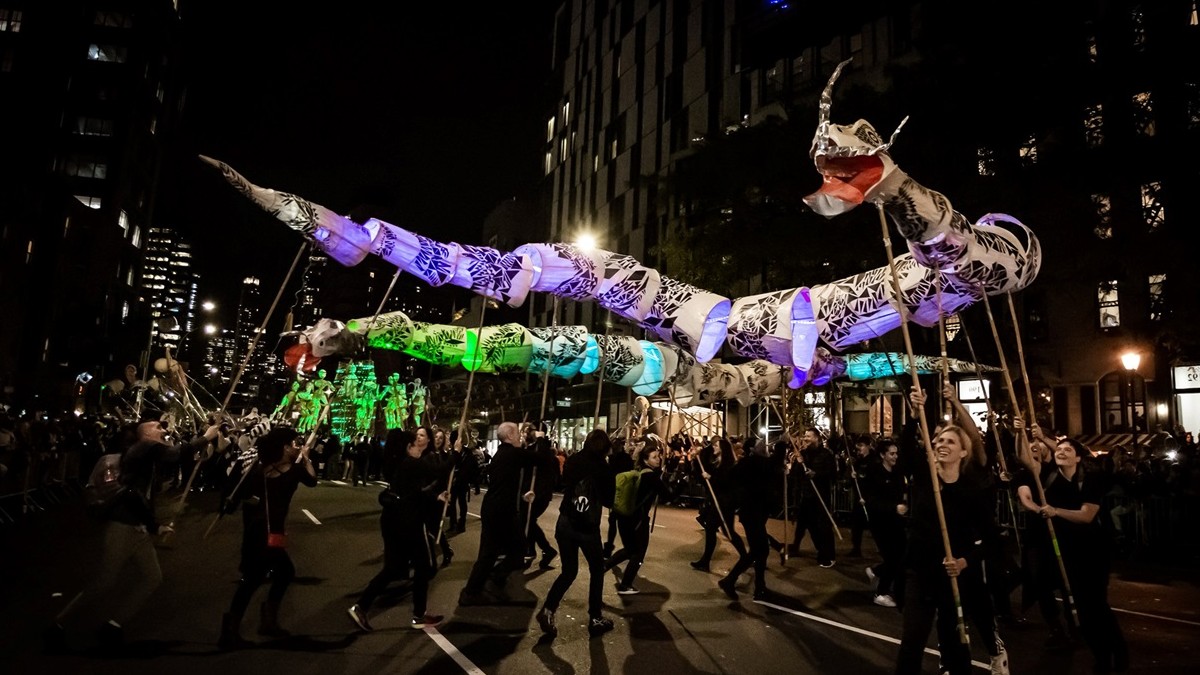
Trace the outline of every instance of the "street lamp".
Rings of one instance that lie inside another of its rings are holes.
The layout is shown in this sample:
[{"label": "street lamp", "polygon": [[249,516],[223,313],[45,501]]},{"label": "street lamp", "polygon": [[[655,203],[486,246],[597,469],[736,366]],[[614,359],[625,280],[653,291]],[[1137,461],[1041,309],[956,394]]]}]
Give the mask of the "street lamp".
[{"label": "street lamp", "polygon": [[1132,434],[1131,446],[1136,450],[1138,430],[1136,423],[1136,403],[1134,399],[1134,390],[1133,379],[1137,372],[1141,359],[1140,353],[1130,351],[1121,355],[1121,361],[1127,373],[1127,382],[1129,406],[1129,424]]}]

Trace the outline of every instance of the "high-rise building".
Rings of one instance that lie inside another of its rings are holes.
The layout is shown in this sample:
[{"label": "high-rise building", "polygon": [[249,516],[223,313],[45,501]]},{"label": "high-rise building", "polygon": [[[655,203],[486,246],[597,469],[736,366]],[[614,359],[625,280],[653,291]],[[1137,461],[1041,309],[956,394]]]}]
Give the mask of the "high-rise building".
[{"label": "high-rise building", "polygon": [[174,128],[182,94],[176,79],[178,14],[171,0],[129,0],[101,5],[80,0],[41,0],[0,5],[0,127],[11,140],[0,155],[0,313],[6,325],[0,333],[0,400],[56,410],[65,408],[76,376],[88,371],[100,382],[121,373],[148,343],[150,312],[139,299],[138,286],[147,232],[154,221],[155,196],[165,149]]},{"label": "high-rise building", "polygon": [[263,313],[260,285],[260,280],[255,276],[243,278],[236,317],[234,373],[245,364],[231,403],[246,406],[257,405],[265,372],[266,357],[270,352],[270,345],[262,343],[267,336],[261,334],[260,330]]},{"label": "high-rise building", "polygon": [[192,246],[180,233],[168,228],[150,227],[146,236],[144,261],[140,286],[143,300],[148,307],[153,321],[169,317],[174,319],[174,328],[163,328],[157,331],[157,341],[160,346],[168,346],[178,355],[185,337],[189,337],[198,327],[196,323],[199,274],[192,268]]},{"label": "high-rise building", "polygon": [[[832,93],[832,121],[847,124],[864,117],[885,136],[909,119],[890,152],[898,164],[923,184],[946,195],[971,221],[989,212],[1007,212],[1033,228],[1044,246],[1044,264],[1033,286],[1014,297],[1039,420],[1058,431],[1082,436],[1183,426],[1200,428],[1200,385],[1186,379],[1200,368],[1200,282],[1186,237],[1198,210],[1188,195],[1197,177],[1195,167],[1183,159],[1200,137],[1200,21],[1193,1],[1060,3],[1020,1],[986,5],[935,1],[826,5],[758,0],[569,0],[557,10],[553,62],[561,91],[545,119],[544,173],[551,241],[571,241],[584,232],[595,234],[601,248],[628,254],[667,273],[663,244],[700,223],[740,217],[739,209],[767,199],[792,226],[752,252],[710,264],[734,264],[761,278],[759,256],[803,258],[828,277],[787,279],[788,287],[822,283],[887,263],[877,240],[872,208],[829,221],[785,207],[821,184],[805,147],[817,125],[821,93],[838,63],[852,59]],[[786,170],[807,165],[788,194],[747,184],[740,204],[682,188],[679,178],[712,141],[736,135],[771,119],[797,142],[775,145],[756,159]],[[998,363],[978,304],[963,315],[985,362]],[[560,321],[599,326],[601,309],[594,303],[565,303]],[[1130,350],[1143,356],[1137,368],[1127,371],[1117,357]],[[1005,345],[1013,368],[1018,364],[1011,328]],[[898,337],[882,336],[882,344],[899,352]],[[995,299],[993,312],[1008,310],[1004,298]],[[735,238],[748,241],[754,232],[743,228]]]}]

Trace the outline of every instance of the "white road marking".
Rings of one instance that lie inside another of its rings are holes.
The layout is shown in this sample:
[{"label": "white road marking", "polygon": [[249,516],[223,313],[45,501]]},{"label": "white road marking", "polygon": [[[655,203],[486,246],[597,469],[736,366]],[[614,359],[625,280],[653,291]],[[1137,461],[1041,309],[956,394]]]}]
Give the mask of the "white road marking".
[{"label": "white road marking", "polygon": [[1197,622],[1160,615],[1117,608],[1113,607],[1113,611],[1144,617],[1161,620],[1175,622],[1193,626],[1200,626],[1200,622]]},{"label": "white road marking", "polygon": [[485,675],[484,671],[476,666],[433,626],[427,626],[423,630],[436,644],[470,675]]},{"label": "white road marking", "polygon": [[302,511],[314,524],[319,525],[323,524],[307,509],[302,509]]},{"label": "white road marking", "polygon": [[[866,636],[871,637],[894,644],[899,645],[900,639],[866,630],[858,627],[838,622],[822,617],[788,608],[766,601],[756,600],[755,603],[797,616]],[[975,667],[990,671],[990,665],[972,659],[971,664]],[[937,656],[940,655],[938,651],[930,648],[924,648],[925,653]]]}]

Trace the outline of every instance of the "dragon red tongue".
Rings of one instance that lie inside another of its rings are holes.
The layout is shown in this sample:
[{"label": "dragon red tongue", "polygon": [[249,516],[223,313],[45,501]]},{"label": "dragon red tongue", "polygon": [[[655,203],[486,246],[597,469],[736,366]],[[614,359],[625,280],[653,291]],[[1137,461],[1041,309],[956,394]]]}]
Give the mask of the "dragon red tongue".
[{"label": "dragon red tongue", "polygon": [[879,183],[882,178],[884,166],[881,158],[874,156],[858,156],[845,158],[827,159],[822,167],[823,181],[821,188],[816,192],[805,197],[804,202],[816,213],[829,217],[845,213],[863,202],[867,191]]}]

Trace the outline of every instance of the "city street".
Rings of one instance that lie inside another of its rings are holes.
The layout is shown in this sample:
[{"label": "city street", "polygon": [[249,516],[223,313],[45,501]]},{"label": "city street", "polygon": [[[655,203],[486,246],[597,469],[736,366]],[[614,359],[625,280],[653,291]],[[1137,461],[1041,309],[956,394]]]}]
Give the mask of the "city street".
[{"label": "city street", "polygon": [[[76,505],[64,504],[3,529],[4,610],[0,625],[5,673],[233,674],[238,673],[633,673],[891,673],[901,622],[897,610],[874,606],[864,567],[875,558],[869,534],[864,540],[865,559],[849,558],[849,530],[844,528],[836,567],[819,569],[807,539],[800,557],[782,566],[774,553],[768,570],[769,600],[751,599],[751,575],[742,576],[740,600],[729,601],[715,583],[735,559],[730,546],[720,543],[711,575],[688,567],[703,547],[694,509],[659,507],[646,565],[637,584],[640,595],[617,596],[613,574],[606,579],[604,600],[617,628],[600,638],[589,639],[585,626],[586,568],[569,591],[558,614],[559,636],[551,641],[540,632],[533,616],[558,571],[532,569],[509,580],[511,603],[501,606],[457,608],[457,596],[475,559],[480,523],[473,515],[466,533],[453,537],[454,559],[431,583],[429,611],[447,615],[438,629],[411,630],[409,596],[398,593],[382,598],[371,611],[374,633],[359,632],[345,612],[382,563],[376,485],[354,487],[324,480],[314,489],[299,488],[292,505],[288,529],[298,577],[285,598],[280,621],[293,637],[273,641],[257,636],[257,606],[267,591],[260,588],[243,625],[243,635],[257,643],[253,648],[230,652],[217,650],[218,629],[235,588],[241,527],[240,517],[223,518],[204,539],[215,510],[215,493],[194,494],[178,521],[178,533],[159,550],[165,581],[139,616],[125,627],[127,645],[116,654],[99,650],[88,632],[73,634],[68,655],[42,655],[41,632],[83,583],[98,552],[97,526]],[[1200,587],[1196,573],[1122,564],[1112,582],[1111,600],[1130,643],[1133,673],[1194,673],[1200,671]],[[1033,608],[1023,624],[1001,629],[1010,654],[1012,673],[1090,674],[1091,656],[1082,645],[1071,652],[1044,653],[1040,615]],[[975,633],[972,646],[977,673],[988,672],[986,656]],[[540,521],[552,537],[558,497]],[[924,671],[936,672],[937,658],[931,648]],[[782,539],[783,522],[770,521],[771,533]],[[482,496],[472,496],[470,511],[477,515]]]}]

